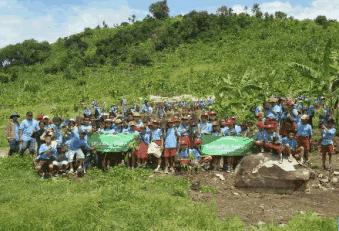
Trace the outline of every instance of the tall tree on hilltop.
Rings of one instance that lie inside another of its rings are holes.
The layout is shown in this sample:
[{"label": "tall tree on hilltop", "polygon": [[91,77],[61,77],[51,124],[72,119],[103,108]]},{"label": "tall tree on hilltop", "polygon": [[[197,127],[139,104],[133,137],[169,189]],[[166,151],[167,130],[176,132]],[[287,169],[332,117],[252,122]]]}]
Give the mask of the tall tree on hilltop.
[{"label": "tall tree on hilltop", "polygon": [[222,6],[218,8],[216,13],[220,16],[221,15],[228,15],[228,11],[229,13],[228,8],[229,7],[223,6]]},{"label": "tall tree on hilltop", "polygon": [[244,8],[245,12],[246,10],[246,16],[247,14],[248,7],[246,5]]},{"label": "tall tree on hilltop", "polygon": [[276,11],[275,14],[275,18],[287,19],[287,14],[281,11]]},{"label": "tall tree on hilltop", "polygon": [[164,19],[169,17],[169,8],[167,4],[167,0],[162,0],[164,1],[159,1],[155,3],[152,3],[149,8],[150,13],[157,19]]},{"label": "tall tree on hilltop", "polygon": [[260,11],[260,5],[256,3],[255,3],[252,8],[252,10],[251,10],[254,15],[256,15],[257,12]]},{"label": "tall tree on hilltop", "polygon": [[136,17],[134,13],[132,16],[132,22],[133,24],[136,20]]}]

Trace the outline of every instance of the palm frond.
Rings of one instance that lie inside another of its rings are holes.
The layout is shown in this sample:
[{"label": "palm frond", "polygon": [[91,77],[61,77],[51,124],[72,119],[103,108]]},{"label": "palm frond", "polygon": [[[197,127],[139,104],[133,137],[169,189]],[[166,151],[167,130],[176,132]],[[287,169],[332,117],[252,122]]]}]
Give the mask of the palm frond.
[{"label": "palm frond", "polygon": [[319,81],[321,76],[320,72],[313,69],[305,65],[297,63],[291,63],[290,66],[291,67],[300,72],[304,77],[308,77],[310,79]]}]

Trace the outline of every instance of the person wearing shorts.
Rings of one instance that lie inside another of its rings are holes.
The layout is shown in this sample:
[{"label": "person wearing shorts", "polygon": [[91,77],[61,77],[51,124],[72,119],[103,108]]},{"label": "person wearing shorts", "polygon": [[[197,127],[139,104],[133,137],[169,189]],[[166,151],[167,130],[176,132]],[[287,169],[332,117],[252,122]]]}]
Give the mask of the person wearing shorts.
[{"label": "person wearing shorts", "polygon": [[67,145],[69,149],[66,155],[67,159],[68,157],[68,162],[70,165],[70,173],[73,173],[74,171],[73,164],[73,160],[75,156],[78,161],[79,159],[80,165],[78,169],[78,170],[82,170],[85,157],[85,156],[82,150],[82,148],[89,150],[90,148],[88,144],[88,142],[85,138],[85,137],[87,133],[84,129],[83,131],[80,131],[80,134],[76,133],[75,132],[75,136],[71,139],[67,141],[66,140],[66,145]]},{"label": "person wearing shorts", "polygon": [[56,145],[51,144],[53,139],[54,139],[54,135],[52,134],[46,134],[45,137],[45,143],[43,143],[40,147],[39,152],[36,159],[38,163],[37,169],[43,179],[46,175],[46,171],[45,173],[44,169],[47,164],[48,167],[50,176],[52,176],[53,170],[53,165],[52,163],[54,159],[58,157]]},{"label": "person wearing shorts", "polygon": [[282,155],[282,140],[280,136],[277,132],[275,132],[277,129],[277,125],[275,124],[270,124],[266,126],[267,130],[267,135],[265,138],[265,148],[269,150],[269,151],[273,153],[276,152],[278,153],[280,158],[279,163],[281,163],[283,162]]},{"label": "person wearing shorts", "polygon": [[328,168],[327,170],[332,171],[331,160],[332,155],[334,154],[333,145],[333,139],[336,134],[335,124],[335,120],[331,118],[332,119],[329,119],[327,127],[325,124],[321,126],[322,132],[321,148],[322,158],[322,164],[323,162],[322,169],[325,170],[326,170],[325,162],[326,162],[326,154],[328,154],[329,158],[329,163]]},{"label": "person wearing shorts", "polygon": [[[156,120],[154,120],[153,123],[153,129],[152,129],[150,134],[151,136],[151,141],[156,143],[157,145],[162,147],[163,149],[163,135],[164,135],[163,131],[160,127],[160,122]],[[161,157],[159,158],[153,157],[157,159],[157,166],[154,172],[160,172],[161,164]]]},{"label": "person wearing shorts", "polygon": [[295,157],[295,155],[300,154],[301,163],[304,151],[304,147],[298,147],[298,144],[296,138],[295,140],[296,132],[295,130],[290,130],[286,133],[288,133],[288,136],[285,136],[282,140],[283,150],[282,148],[282,153],[285,153],[288,157],[288,161],[291,162],[293,161],[293,157]]},{"label": "person wearing shorts", "polygon": [[180,135],[178,131],[173,127],[174,121],[174,119],[169,119],[167,122],[167,126],[168,126],[166,130],[164,142],[164,149],[165,165],[165,169],[164,173],[168,174],[168,168],[170,163],[171,165],[170,171],[172,172],[176,171],[174,169],[174,157],[177,151],[178,136],[179,138],[180,136]]},{"label": "person wearing shorts", "polygon": [[310,149],[310,137],[312,136],[313,132],[312,128],[310,124],[308,124],[308,115],[302,115],[301,118],[301,123],[299,123],[297,124],[298,146],[303,146],[304,148],[304,164],[308,165],[310,164],[308,160],[308,153]]}]

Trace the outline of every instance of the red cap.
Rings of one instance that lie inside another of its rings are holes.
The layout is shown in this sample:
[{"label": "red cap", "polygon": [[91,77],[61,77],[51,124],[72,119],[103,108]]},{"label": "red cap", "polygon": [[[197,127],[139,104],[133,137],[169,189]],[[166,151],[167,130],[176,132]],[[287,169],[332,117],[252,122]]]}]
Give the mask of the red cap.
[{"label": "red cap", "polygon": [[148,126],[153,126],[153,124],[154,123],[150,122],[149,121]]},{"label": "red cap", "polygon": [[180,119],[178,118],[174,120],[176,121],[174,122],[180,122]]},{"label": "red cap", "polygon": [[256,122],[258,123],[256,124],[259,129],[260,127],[264,128],[265,126],[263,122],[259,121],[260,122]]},{"label": "red cap", "polygon": [[260,113],[255,116],[258,118],[262,118],[264,116]]},{"label": "red cap", "polygon": [[227,119],[225,122],[226,125],[232,125],[233,124],[233,120],[231,119]]},{"label": "red cap", "polygon": [[277,126],[273,124],[269,124],[265,126],[267,127],[265,128],[271,129],[271,128],[275,129],[276,127]]},{"label": "red cap", "polygon": [[207,116],[208,118],[208,114],[206,112],[202,112],[201,116]]},{"label": "red cap", "polygon": [[37,119],[43,119],[43,115],[39,114],[38,116],[37,114]]},{"label": "red cap", "polygon": [[168,118],[167,123],[173,123],[174,121],[174,119],[169,119]]},{"label": "red cap", "polygon": [[293,101],[289,101],[286,103],[290,106],[294,105],[294,102]]},{"label": "red cap", "polygon": [[195,144],[201,144],[202,142],[203,141],[199,138],[195,138],[194,141]]},{"label": "red cap", "polygon": [[144,129],[146,129],[146,125],[143,125],[139,127],[139,130],[143,128]]},{"label": "red cap", "polygon": [[181,140],[180,143],[180,145],[186,144],[187,146],[187,142],[185,140]]}]

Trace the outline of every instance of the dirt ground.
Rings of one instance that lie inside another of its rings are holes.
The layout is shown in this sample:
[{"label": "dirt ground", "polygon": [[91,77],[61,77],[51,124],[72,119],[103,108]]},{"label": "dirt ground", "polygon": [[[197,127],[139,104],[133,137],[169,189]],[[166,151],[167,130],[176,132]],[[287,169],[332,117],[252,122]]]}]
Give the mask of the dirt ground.
[{"label": "dirt ground", "polygon": [[[231,215],[238,215],[245,222],[249,225],[256,225],[263,222],[267,224],[273,221],[283,226],[289,219],[295,215],[296,211],[305,212],[310,209],[319,214],[320,216],[337,218],[339,213],[339,187],[327,182],[326,179],[330,180],[335,175],[325,170],[321,170],[322,163],[320,151],[320,146],[311,153],[309,159],[313,160],[312,167],[317,176],[315,180],[310,180],[305,191],[297,191],[289,190],[281,191],[270,189],[256,189],[234,188],[235,174],[231,173],[215,171],[208,171],[196,173],[188,173],[176,174],[176,177],[184,177],[192,180],[193,184],[202,184],[216,189],[218,194],[207,193],[192,189],[188,191],[192,199],[196,201],[205,201],[210,202],[215,198],[217,206],[218,215],[222,220]],[[336,153],[332,158],[332,165],[335,171],[339,171],[339,138],[335,137],[335,149]],[[215,174],[222,174],[226,180],[223,181]],[[327,159],[326,165],[329,164]]]}]

